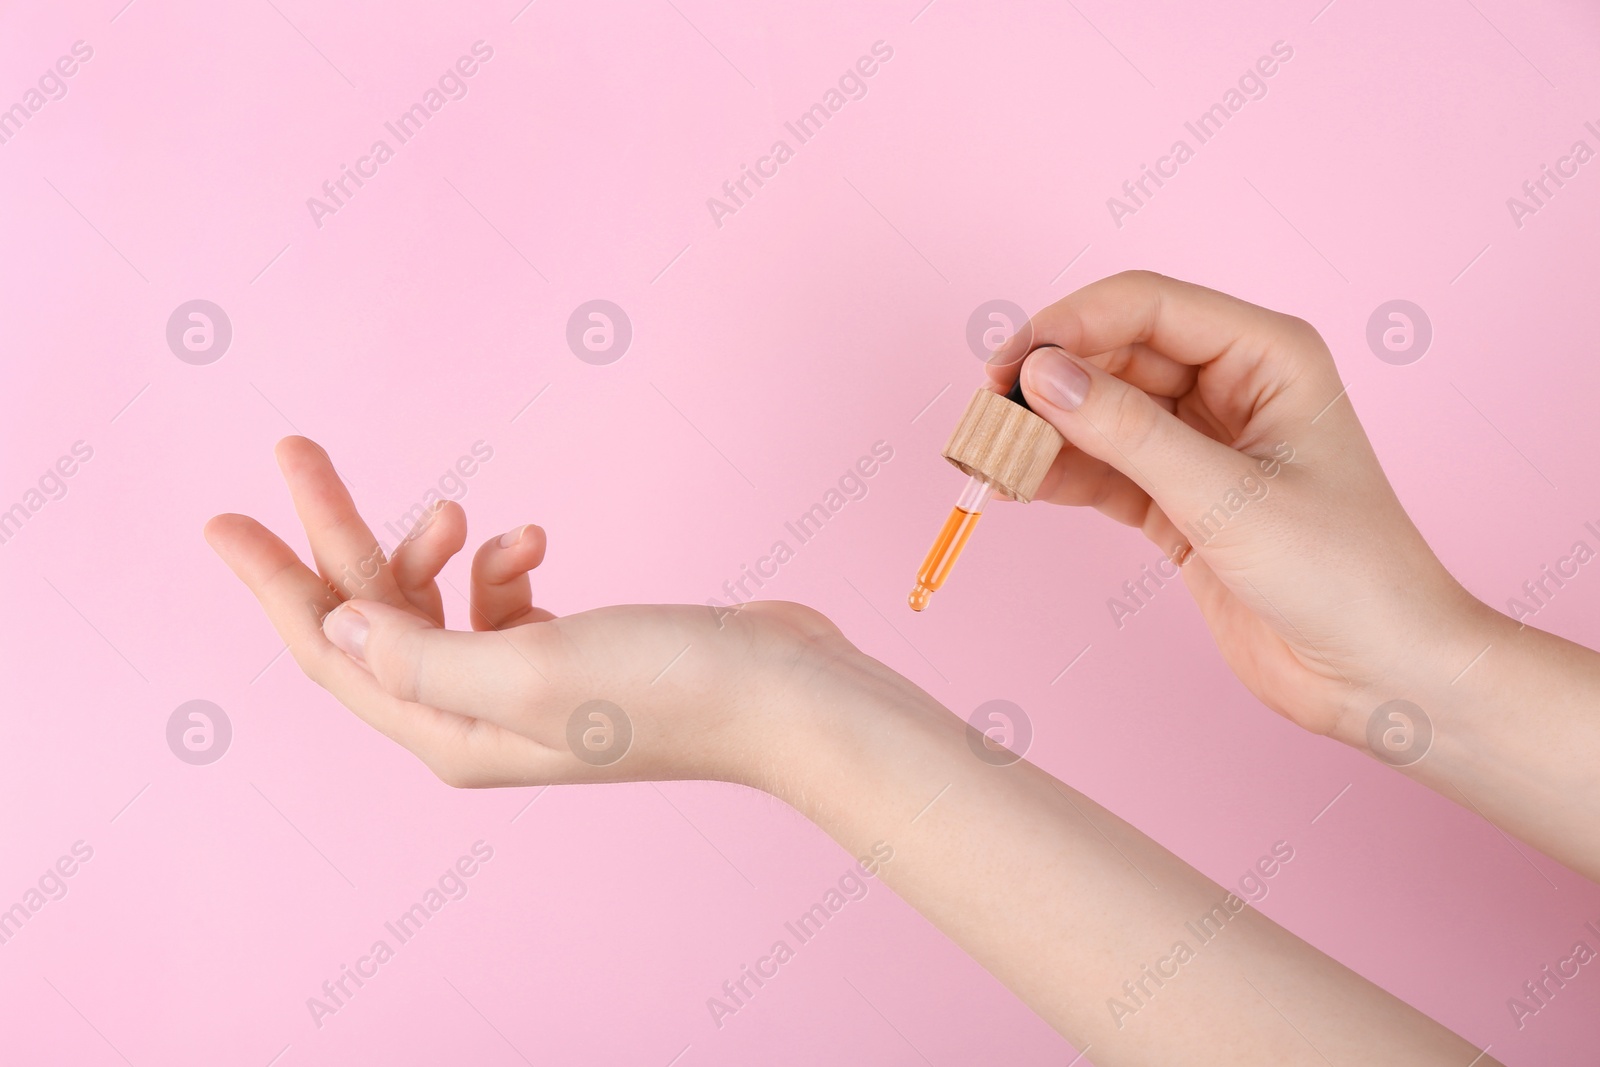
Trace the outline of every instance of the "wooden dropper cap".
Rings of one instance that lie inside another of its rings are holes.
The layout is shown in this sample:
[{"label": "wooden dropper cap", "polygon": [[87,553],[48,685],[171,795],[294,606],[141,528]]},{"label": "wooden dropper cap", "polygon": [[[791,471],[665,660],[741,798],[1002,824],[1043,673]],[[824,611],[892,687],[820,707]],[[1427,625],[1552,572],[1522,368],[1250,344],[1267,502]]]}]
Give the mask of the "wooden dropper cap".
[{"label": "wooden dropper cap", "polygon": [[1019,380],[1005,397],[985,387],[978,388],[941,454],[966,474],[982,476],[1000,491],[1022,502],[1030,501],[1065,441],[1055,427],[1026,407]]}]

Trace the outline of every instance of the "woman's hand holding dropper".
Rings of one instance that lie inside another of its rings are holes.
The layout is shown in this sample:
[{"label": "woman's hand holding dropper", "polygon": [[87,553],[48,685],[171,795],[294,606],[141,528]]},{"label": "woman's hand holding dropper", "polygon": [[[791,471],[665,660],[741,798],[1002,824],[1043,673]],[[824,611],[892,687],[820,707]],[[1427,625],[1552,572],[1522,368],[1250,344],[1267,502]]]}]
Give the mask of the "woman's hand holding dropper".
[{"label": "woman's hand holding dropper", "polygon": [[1067,441],[1037,498],[1092,507],[1139,529],[1176,562],[1229,666],[1264,703],[1305,728],[1369,750],[1589,876],[1600,877],[1600,654],[1514,622],[1469,595],[1440,562],[1407,515],[1379,466],[1325,343],[1308,323],[1213,291],[1146,272],[1130,272],[1092,283],[1041,312],[990,357],[990,377],[1003,390],[1020,376],[1030,406],[1059,429]]}]

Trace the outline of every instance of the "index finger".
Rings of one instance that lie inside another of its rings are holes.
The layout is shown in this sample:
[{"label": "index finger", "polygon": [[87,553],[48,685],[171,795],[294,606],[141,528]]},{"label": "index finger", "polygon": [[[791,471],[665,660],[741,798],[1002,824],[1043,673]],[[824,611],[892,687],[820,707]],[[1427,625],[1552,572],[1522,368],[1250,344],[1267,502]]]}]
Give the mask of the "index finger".
[{"label": "index finger", "polygon": [[439,727],[428,720],[439,718],[428,709],[407,709],[388,696],[370,676],[324,637],[321,619],[340,604],[340,598],[276,535],[248,516],[227,514],[214,517],[204,528],[207,541],[256,598],[303,672],[372,726],[414,751],[427,742],[427,733]]},{"label": "index finger", "polygon": [[[521,736],[438,707],[402,701],[385,691],[374,676],[328,640],[321,625],[324,617],[342,602],[337,595],[270,531],[245,515],[217,515],[205,527],[205,538],[255,596],[305,674],[371,726],[414,753],[440,777],[455,784],[520,783],[546,775],[547,749]],[[419,625],[428,625],[414,615],[405,615]]]},{"label": "index finger", "polygon": [[1298,320],[1211,289],[1147,271],[1128,271],[1091,283],[1037,313],[1028,324],[1000,346],[988,362],[989,377],[1007,389],[1017,378],[1024,358],[1030,350],[1051,344],[1105,366],[1104,355],[1125,352],[1132,360],[1164,359],[1176,365],[1169,369],[1183,373],[1237,351],[1260,348],[1258,343]]}]

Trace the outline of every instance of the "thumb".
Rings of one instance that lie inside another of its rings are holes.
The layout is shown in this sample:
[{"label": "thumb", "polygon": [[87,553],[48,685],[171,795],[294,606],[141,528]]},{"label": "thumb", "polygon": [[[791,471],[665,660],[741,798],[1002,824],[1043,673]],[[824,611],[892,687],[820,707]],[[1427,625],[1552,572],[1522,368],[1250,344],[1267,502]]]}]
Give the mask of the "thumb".
[{"label": "thumb", "polygon": [[1198,431],[1161,406],[1145,392],[1102,369],[1052,346],[1037,349],[1028,356],[1020,374],[1025,398],[1034,412],[1052,424],[1072,446],[1110,465],[1140,486],[1175,523],[1185,515],[1201,514],[1251,470],[1249,458]]},{"label": "thumb", "polygon": [[516,694],[507,690],[521,677],[513,660],[531,670],[531,660],[519,655],[502,635],[445,630],[411,612],[371,599],[345,601],[323,620],[323,633],[329,641],[371,672],[383,689],[396,698],[483,719],[500,720]]}]

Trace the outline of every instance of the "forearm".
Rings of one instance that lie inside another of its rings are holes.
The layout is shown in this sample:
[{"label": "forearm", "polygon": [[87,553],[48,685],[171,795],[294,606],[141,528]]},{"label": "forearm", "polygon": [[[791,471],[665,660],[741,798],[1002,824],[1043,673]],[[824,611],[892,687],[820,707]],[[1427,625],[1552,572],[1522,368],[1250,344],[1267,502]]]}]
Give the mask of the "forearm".
[{"label": "forearm", "polygon": [[[1403,756],[1405,772],[1595,881],[1600,881],[1600,778],[1594,771],[1600,760],[1600,653],[1515,621],[1482,605],[1465,637],[1457,642],[1459,666],[1419,680],[1397,694],[1421,707],[1432,735],[1427,751],[1414,761]],[[1365,738],[1346,738],[1363,746]],[[1363,724],[1351,721],[1351,733]]]},{"label": "forearm", "polygon": [[894,850],[877,874],[1099,1065],[1372,1062],[1467,1064],[1478,1050],[1272,923],[1132,827],[1025,761],[999,768],[979,759],[969,746],[966,726],[921,691],[873,664],[862,671],[860,684],[830,693],[834,705],[810,720],[816,728],[776,790],[854,854],[865,855],[881,840]]}]

